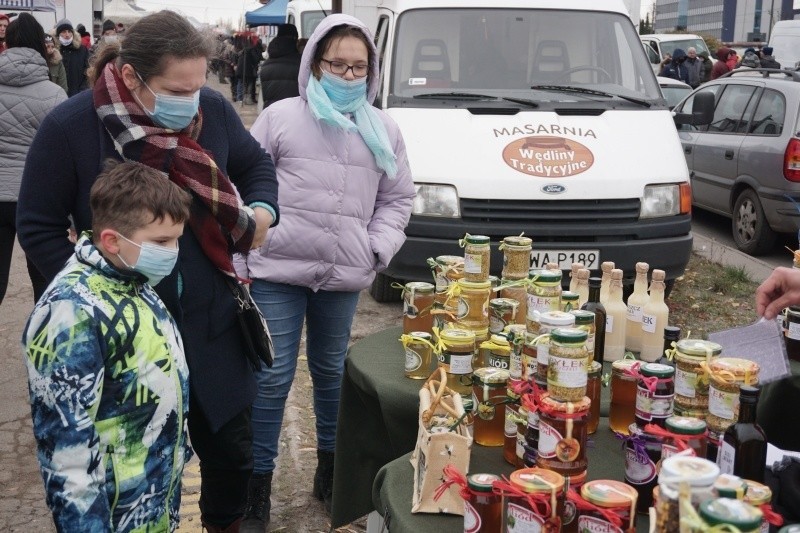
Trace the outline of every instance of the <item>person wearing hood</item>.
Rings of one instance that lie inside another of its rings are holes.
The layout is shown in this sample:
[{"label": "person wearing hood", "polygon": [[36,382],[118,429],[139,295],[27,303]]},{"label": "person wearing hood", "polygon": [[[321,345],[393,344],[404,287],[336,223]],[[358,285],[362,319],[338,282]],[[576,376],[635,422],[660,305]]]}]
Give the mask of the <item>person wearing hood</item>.
[{"label": "person wearing hood", "polygon": [[88,49],[91,47],[91,33],[87,32],[83,24],[78,24],[76,28],[77,33],[80,35],[81,45]]},{"label": "person wearing hood", "polygon": [[[0,136],[0,303],[2,303],[8,284],[9,271],[16,232],[16,210],[24,164],[31,144],[40,124],[51,110],[67,99],[65,91],[49,80],[44,30],[30,13],[23,13],[8,26],[8,49],[0,55],[0,123],[5,131],[15,133]],[[35,297],[41,295],[46,287],[44,279],[29,259],[26,264],[34,287]]]},{"label": "person wearing hood", "polygon": [[264,63],[259,74],[261,85],[264,108],[282,99],[299,96],[298,78],[301,56],[297,49],[297,28],[291,24],[282,24],[278,29],[278,34],[268,45],[268,58]]},{"label": "person wearing hood", "polygon": [[713,63],[711,60],[707,51],[703,50],[698,55],[698,59],[702,61],[702,65],[700,77],[700,84],[708,82],[711,78],[711,72],[713,68]]},{"label": "person wearing hood", "polygon": [[773,52],[773,48],[768,46],[762,48],[762,52],[760,61],[761,67],[765,68],[776,69],[781,69],[781,64],[774,59]]},{"label": "person wearing hood", "polygon": [[68,96],[71,97],[88,88],[88,82],[87,75],[89,52],[86,48],[82,46],[80,40],[75,38],[75,33],[71,22],[67,19],[63,19],[57,23],[56,34],[60,44],[59,50],[62,56],[67,76]]},{"label": "person wearing hood", "polygon": [[727,73],[730,72],[731,68],[728,64],[728,62],[731,57],[736,58],[736,52],[728,47],[723,46],[718,48],[716,53],[718,61],[713,65],[710,79],[714,80]]},{"label": "person wearing hood", "polygon": [[264,531],[269,520],[271,485],[285,403],[293,382],[304,321],[306,325],[306,355],[313,385],[318,461],[311,493],[330,511],[337,416],[344,362],[359,293],[370,285],[377,272],[384,270],[405,240],[404,229],[410,217],[415,190],[400,129],[388,115],[372,106],[379,88],[378,56],[371,33],[360,20],[340,13],[325,17],[312,34],[303,52],[298,79],[300,96],[278,101],[263,110],[250,132],[274,159],[280,190],[282,221],[258,252],[246,256],[247,277],[252,278],[251,294],[267,319],[275,348],[274,367],[258,372],[259,392],[252,411],[254,467],[242,531]]},{"label": "person wearing hood", "polygon": [[53,35],[45,34],[45,46],[47,55],[47,59],[49,71],[49,80],[61,87],[65,92],[68,92],[68,88],[65,68],[63,62],[61,55],[54,43]]},{"label": "person wearing hood", "polygon": [[671,60],[665,62],[659,74],[659,76],[672,78],[681,81],[685,83],[689,83],[689,71],[685,63],[687,56],[686,52],[680,48],[676,48],[673,53]]},{"label": "person wearing hood", "polygon": [[6,36],[7,28],[10,22],[10,19],[8,15],[0,13],[0,52],[3,52],[6,48]]},{"label": "person wearing hood", "polygon": [[760,59],[756,52],[754,48],[747,48],[745,51],[743,56],[737,67],[758,68],[760,67]]}]

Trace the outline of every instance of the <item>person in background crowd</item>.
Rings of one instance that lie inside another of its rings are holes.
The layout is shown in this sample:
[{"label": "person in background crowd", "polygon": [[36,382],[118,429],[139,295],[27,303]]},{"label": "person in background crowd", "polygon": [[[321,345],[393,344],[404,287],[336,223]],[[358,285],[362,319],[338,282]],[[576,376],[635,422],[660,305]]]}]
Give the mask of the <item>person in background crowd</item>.
[{"label": "person in background crowd", "polygon": [[298,79],[301,55],[297,50],[297,28],[291,24],[281,24],[278,29],[277,36],[268,44],[268,59],[264,61],[259,74],[261,86],[264,108],[281,99],[299,96]]},{"label": "person in background crowd", "polygon": [[126,29],[123,23],[120,22],[116,24],[116,33],[121,35],[125,33]]},{"label": "person in background crowd", "polygon": [[62,56],[67,76],[68,96],[71,97],[88,88],[88,81],[86,73],[88,68],[89,51],[80,44],[80,41],[75,39],[74,30],[71,22],[67,19],[63,19],[56,25],[56,34],[59,40],[60,45],[59,50]]},{"label": "person in background crowd", "polygon": [[82,47],[83,45],[86,49],[90,48],[92,44],[91,39],[91,33],[87,32],[83,24],[78,24],[76,28],[77,33],[80,35]]},{"label": "person in background crowd", "polygon": [[767,46],[762,48],[762,52],[760,61],[761,67],[766,68],[777,69],[781,69],[781,64],[774,59],[772,47]]},{"label": "person in background crowd", "polygon": [[759,68],[760,66],[760,61],[758,56],[754,48],[747,48],[745,51],[743,57],[736,67]]},{"label": "person in background crowd", "polygon": [[218,82],[221,84],[227,84],[228,82],[226,78],[227,74],[225,64],[225,59],[227,52],[226,46],[228,41],[224,35],[218,35],[217,39],[218,39],[216,54],[212,61],[212,71],[216,73],[218,77]]},{"label": "person in background crowd", "polygon": [[7,28],[10,22],[8,15],[0,13],[0,53],[6,49],[6,45],[5,41]]},{"label": "person in background crowd", "polygon": [[670,60],[665,59],[663,66],[659,74],[659,76],[667,77],[688,83],[689,77],[688,69],[685,63],[687,56],[683,49],[679,48],[676,47]]},{"label": "person in background crowd", "polygon": [[708,82],[711,78],[711,74],[713,67],[713,63],[710,58],[708,52],[704,50],[698,54],[698,58],[702,64],[700,80],[700,84]]},{"label": "person in background crowd", "polygon": [[371,105],[379,89],[377,52],[370,32],[357,18],[336,13],[321,20],[302,55],[299,77],[299,96],[274,103],[262,111],[250,132],[275,161],[281,192],[282,222],[259,252],[246,256],[247,277],[253,280],[250,291],[269,323],[275,349],[274,366],[258,373],[259,393],[253,409],[254,453],[255,463],[243,531],[264,531],[269,520],[271,485],[286,400],[294,378],[304,321],[306,323],[306,355],[312,379],[317,439],[317,463],[312,492],[330,511],[337,416],[346,351],[359,294],[389,262],[405,240],[404,229],[410,217],[415,190],[400,129],[391,118]]},{"label": "person in background crowd", "polygon": [[68,89],[66,73],[60,53],[55,46],[53,36],[45,33],[45,45],[47,56],[47,60],[49,71],[49,77],[50,81],[60,86],[66,93]]},{"label": "person in background crowd", "polygon": [[90,47],[90,57],[93,57],[101,46],[111,43],[117,43],[120,38],[116,31],[115,25],[113,21],[108,19],[103,22],[101,29],[101,35],[95,44]]},{"label": "person in background crowd", "polygon": [[230,56],[230,58],[234,74],[231,80],[232,88],[233,102],[241,102],[243,98],[243,79],[239,69],[239,62],[241,57],[244,53],[245,47],[245,37],[241,35],[235,35],[233,40],[234,49]]},{"label": "person in background crowd", "polygon": [[713,66],[711,73],[710,79],[716,79],[730,71],[731,67],[727,64],[730,58],[734,58],[735,62],[736,52],[727,47],[723,46],[718,48],[716,53],[718,60]]},{"label": "person in background crowd", "polygon": [[154,287],[180,326],[190,373],[191,404],[188,424],[192,447],[200,459],[201,482],[200,505],[202,526],[211,532],[236,531],[244,509],[252,464],[251,406],[257,391],[253,370],[245,352],[234,291],[233,251],[245,253],[263,244],[269,226],[278,222],[277,180],[271,158],[247,132],[229,101],[206,85],[207,64],[215,49],[212,37],[194,28],[186,18],[166,9],[139,19],[126,33],[123,47],[116,42],[100,49],[92,68],[93,90],[80,93],[51,112],[39,128],[26,161],[19,198],[18,223],[19,243],[49,280],[55,276],[71,253],[71,247],[64,237],[72,219],[79,234],[93,226],[88,195],[102,165],[109,158],[145,163],[193,194],[191,216],[180,242],[177,268]]},{"label": "person in background crowd", "polygon": [[238,59],[237,71],[242,87],[241,92],[244,104],[257,104],[256,81],[259,67],[264,49],[260,40],[256,37],[246,37],[244,48]]},{"label": "person in background crowd", "polygon": [[687,70],[687,83],[693,88],[698,87],[702,81],[703,62],[702,58],[698,57],[695,47],[689,47],[686,53],[687,57],[684,64]]},{"label": "person in background crowd", "polygon": [[[6,292],[17,226],[16,219],[17,204],[24,164],[29,148],[38,129],[47,114],[60,103],[67,99],[65,91],[49,80],[44,30],[34,17],[28,13],[23,13],[8,26],[7,50],[0,55],[0,123],[5,134],[0,136],[0,305]],[[34,290],[34,298],[38,300],[46,287],[46,282],[31,260],[26,257],[28,271]],[[66,243],[66,233],[61,236]]]},{"label": "person in background crowd", "polygon": [[726,64],[730,70],[735,70],[740,63],[740,58],[735,50],[731,50],[731,52],[728,57]]}]

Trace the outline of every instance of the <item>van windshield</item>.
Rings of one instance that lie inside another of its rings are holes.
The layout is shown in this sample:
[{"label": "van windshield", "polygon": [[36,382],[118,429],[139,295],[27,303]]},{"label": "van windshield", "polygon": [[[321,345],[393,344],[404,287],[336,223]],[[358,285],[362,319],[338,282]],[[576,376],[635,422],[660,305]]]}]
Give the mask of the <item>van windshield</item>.
[{"label": "van windshield", "polygon": [[319,24],[326,16],[326,12],[321,10],[316,11],[304,11],[301,16],[302,33],[301,38],[309,38]]},{"label": "van windshield", "polygon": [[622,14],[605,12],[519,9],[463,9],[411,10],[402,14],[397,22],[394,61],[391,67],[391,98],[412,98],[433,93],[451,93],[455,95],[475,93],[497,98],[507,96],[552,101],[610,101],[585,92],[552,90],[556,87],[588,89],[648,101],[661,100],[659,89],[638,37],[629,19]]},{"label": "van windshield", "polygon": [[686,53],[690,47],[696,48],[695,49],[698,54],[704,51],[710,54],[710,53],[703,39],[699,38],[691,38],[691,39],[663,41],[660,42],[660,47],[663,55],[668,53],[670,56],[674,55],[674,50],[678,48],[682,49]]}]

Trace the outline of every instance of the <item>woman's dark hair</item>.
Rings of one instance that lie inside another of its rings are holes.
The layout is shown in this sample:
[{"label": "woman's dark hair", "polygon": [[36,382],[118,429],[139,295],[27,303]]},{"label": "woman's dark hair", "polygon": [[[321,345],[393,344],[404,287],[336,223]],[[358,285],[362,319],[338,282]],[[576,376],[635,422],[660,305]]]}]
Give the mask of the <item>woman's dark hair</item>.
[{"label": "woman's dark hair", "polygon": [[375,74],[372,72],[373,58],[373,46],[366,35],[357,26],[340,25],[333,28],[318,41],[313,57],[311,67],[312,71],[316,76],[320,76],[320,68],[321,60],[327,49],[333,41],[346,37],[354,37],[362,41],[366,46],[368,53],[368,58],[367,63],[369,67],[368,80]]},{"label": "woman's dark hair", "polygon": [[109,62],[116,61],[118,69],[129,63],[145,82],[153,76],[162,74],[169,59],[179,59],[210,58],[217,48],[211,34],[202,32],[193,27],[187,19],[172,11],[165,10],[146,16],[135,23],[125,32],[125,36],[121,43],[106,43],[97,53],[88,71],[89,79],[92,84],[96,81],[102,71]]},{"label": "woman's dark hair", "polygon": [[21,13],[18,17],[9,24],[6,31],[6,43],[8,48],[23,47],[30,48],[36,51],[44,58],[46,63],[48,60],[45,44],[45,33],[42,27],[36,19],[30,13]]}]

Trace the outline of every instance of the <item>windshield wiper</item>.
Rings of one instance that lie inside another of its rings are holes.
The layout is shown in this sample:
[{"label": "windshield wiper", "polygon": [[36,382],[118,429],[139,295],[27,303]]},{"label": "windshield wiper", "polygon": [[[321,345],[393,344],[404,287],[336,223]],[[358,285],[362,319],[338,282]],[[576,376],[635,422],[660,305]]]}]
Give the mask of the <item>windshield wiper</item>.
[{"label": "windshield wiper", "polygon": [[528,106],[534,108],[538,108],[539,104],[532,100],[528,99],[524,99],[509,97],[502,97],[503,100],[519,104]]},{"label": "windshield wiper", "polygon": [[593,95],[608,97],[616,97],[649,108],[652,104],[647,101],[623,95],[605,92],[593,89],[589,89],[580,87],[557,85],[533,85],[530,89],[575,93]]},{"label": "windshield wiper", "polygon": [[431,99],[442,98],[447,99],[451,98],[464,99],[485,100],[483,99],[497,100],[497,97],[493,96],[473,93],[459,92],[442,92],[440,93],[427,93],[414,95],[413,98],[418,99]]}]

